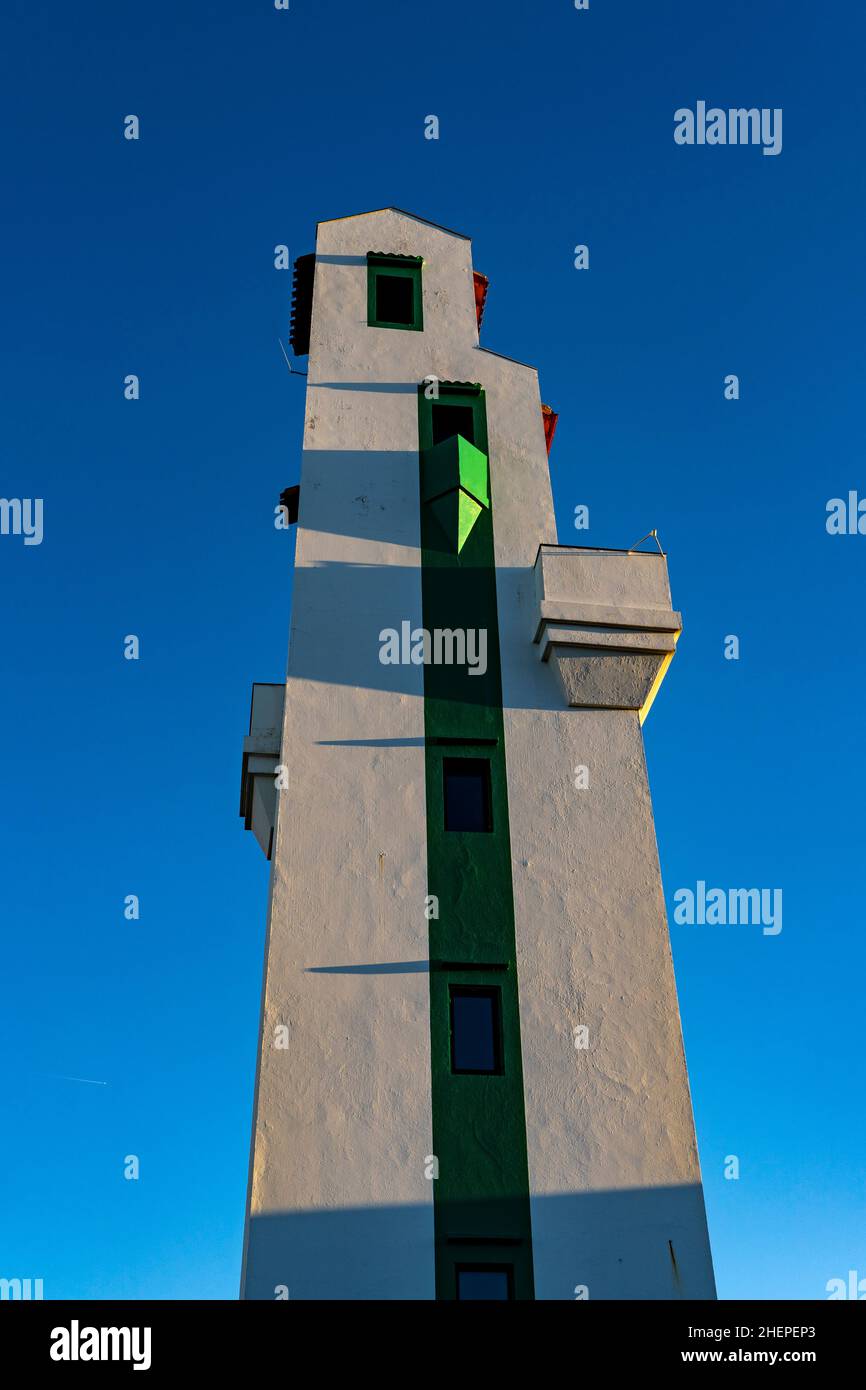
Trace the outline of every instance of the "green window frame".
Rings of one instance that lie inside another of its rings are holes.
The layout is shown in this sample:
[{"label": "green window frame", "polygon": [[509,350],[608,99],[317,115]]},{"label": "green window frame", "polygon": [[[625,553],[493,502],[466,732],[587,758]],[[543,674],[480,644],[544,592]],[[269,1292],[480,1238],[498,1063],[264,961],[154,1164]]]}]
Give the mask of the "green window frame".
[{"label": "green window frame", "polygon": [[[367,280],[368,326],[409,331],[423,331],[422,257],[418,257],[369,252],[367,256]],[[412,288],[411,322],[399,322],[379,317],[377,310],[377,286],[381,277],[409,280]]]},{"label": "green window frame", "polygon": [[476,383],[456,383],[440,380],[435,398],[427,398],[424,385],[419,386],[419,449],[423,453],[434,448],[433,411],[438,406],[464,406],[473,411],[473,445],[488,457],[489,451],[486,415],[486,400],[483,387]]}]

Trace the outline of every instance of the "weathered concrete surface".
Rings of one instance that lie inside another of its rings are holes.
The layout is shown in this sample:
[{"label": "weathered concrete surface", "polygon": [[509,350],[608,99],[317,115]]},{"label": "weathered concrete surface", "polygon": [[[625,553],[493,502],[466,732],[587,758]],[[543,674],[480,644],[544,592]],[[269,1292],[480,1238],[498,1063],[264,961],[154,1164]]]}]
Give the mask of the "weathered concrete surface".
[{"label": "weathered concrete surface", "polygon": [[[422,967],[427,955],[423,673],[420,667],[387,667],[379,662],[379,631],[405,620],[421,626],[421,596],[416,393],[413,381],[429,361],[405,362],[407,338],[418,354],[424,335],[366,328],[366,250],[401,250],[415,243],[406,222],[382,216],[320,226],[308,387],[282,756],[289,771],[289,788],[280,793],[274,856],[243,1296],[270,1299],[282,1283],[294,1298],[433,1298],[434,1292],[432,1185],[425,1176],[425,1159],[431,1152],[429,987]],[[343,1207],[386,1208],[396,1202],[414,1210],[409,1227],[382,1218],[375,1246],[357,1246],[358,1228],[299,1220],[289,1241],[267,1237],[288,1213],[321,1215]],[[288,1027],[288,1049],[274,1048],[275,1028]],[[439,293],[445,296],[457,270],[450,265]],[[435,337],[435,298],[424,315]],[[321,1241],[322,1228],[342,1238]]]},{"label": "weathered concrete surface", "polygon": [[661,553],[606,550],[589,547],[543,546],[536,558],[534,568],[536,591],[539,601],[605,605],[623,610],[656,611],[663,619],[672,613],[666,558]]},{"label": "weathered concrete surface", "polygon": [[[486,389],[495,538],[536,1290],[538,1298],[572,1298],[575,1284],[588,1283],[591,1297],[712,1297],[712,1274],[640,728],[636,712],[566,710],[553,669],[538,659],[535,560],[538,543],[557,541],[535,370],[478,348],[469,241],[392,210],[319,225],[293,612],[282,749],[292,780],[278,800],[244,1284],[246,1297],[271,1298],[280,1283],[296,1298],[430,1298],[434,1294],[432,1193],[423,1168],[431,1144],[427,945],[422,667],[383,667],[378,660],[378,631],[421,621],[416,389],[425,377],[481,382]],[[424,255],[424,333],[366,328],[366,258],[370,250]],[[590,1028],[590,1050],[575,1052],[571,1029],[582,1022]],[[575,791],[572,770],[580,762],[590,767],[590,791]],[[599,578],[598,609],[616,608],[617,595]],[[273,1048],[274,1029],[288,1026],[288,1050]],[[648,591],[647,608],[669,608],[669,599]],[[339,1220],[346,1207],[364,1212],[363,1220]],[[667,1242],[673,1242],[678,1276],[673,1276]]]},{"label": "weathered concrete surface", "polygon": [[[538,543],[552,540],[552,508],[542,443],[532,463],[534,486],[545,515],[528,518],[519,492],[526,461],[508,441],[519,434],[532,441],[532,419],[519,417],[517,392],[502,401],[500,447],[491,456],[527,1129],[537,1298],[573,1298],[575,1286],[586,1285],[591,1298],[714,1298],[715,1288],[638,708],[566,709],[552,662],[543,663],[531,638],[541,636],[545,621],[623,625],[618,641],[629,642],[629,629],[656,630],[666,657],[629,654],[634,663],[666,661],[681,619],[672,612],[664,557],[557,548],[536,559]],[[650,673],[628,672],[610,649],[598,655],[591,704],[637,703]],[[587,1027],[589,1048],[576,1051],[574,1028]],[[575,788],[575,769],[588,767],[589,788]]]},{"label": "weathered concrete surface", "polygon": [[607,707],[640,711],[648,699],[661,667],[664,658],[658,654],[590,651],[580,650],[564,645],[554,645],[551,657],[562,687],[566,704],[572,707]]}]

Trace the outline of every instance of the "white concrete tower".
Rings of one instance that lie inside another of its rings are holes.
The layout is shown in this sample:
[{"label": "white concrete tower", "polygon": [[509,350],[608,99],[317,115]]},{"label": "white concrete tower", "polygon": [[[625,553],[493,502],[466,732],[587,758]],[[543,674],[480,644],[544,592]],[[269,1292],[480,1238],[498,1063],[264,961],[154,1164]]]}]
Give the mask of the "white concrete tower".
[{"label": "white concrete tower", "polygon": [[299,500],[292,620],[286,686],[256,686],[244,759],[242,813],[273,863],[242,1286],[244,1299],[711,1299],[715,1290],[641,730],[682,626],[671,605],[664,555],[558,546],[547,458],[554,417],[542,408],[536,370],[478,345],[486,281],[473,270],[469,239],[393,208],[319,224],[315,255],[297,262],[292,345],[310,358]]}]

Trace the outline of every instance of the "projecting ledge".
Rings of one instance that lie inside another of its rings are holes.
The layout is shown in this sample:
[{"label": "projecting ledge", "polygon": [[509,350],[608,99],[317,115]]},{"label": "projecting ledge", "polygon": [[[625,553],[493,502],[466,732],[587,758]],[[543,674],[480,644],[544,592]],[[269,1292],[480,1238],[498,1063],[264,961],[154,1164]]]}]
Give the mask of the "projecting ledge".
[{"label": "projecting ledge", "polygon": [[252,830],[267,859],[271,857],[276,810],[276,788],[275,777],[280,758],[285,687],[281,684],[255,683],[252,691],[250,730],[243,742],[240,812],[247,830]]},{"label": "projecting ledge", "polygon": [[539,549],[534,570],[537,602],[533,634],[542,661],[553,665],[567,706],[575,708],[603,708],[638,711],[643,722],[670,663],[682,625],[680,614],[672,609],[664,554],[543,545]]}]

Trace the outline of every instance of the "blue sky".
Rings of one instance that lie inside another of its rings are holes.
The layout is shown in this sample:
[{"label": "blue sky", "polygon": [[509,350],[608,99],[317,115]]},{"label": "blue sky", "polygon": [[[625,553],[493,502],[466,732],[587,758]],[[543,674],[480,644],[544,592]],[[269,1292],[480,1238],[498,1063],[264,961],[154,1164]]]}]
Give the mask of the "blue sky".
[{"label": "blue sky", "polygon": [[[283,678],[291,591],[291,540],[271,526],[278,491],[298,478],[304,383],[288,375],[276,339],[287,334],[291,275],[274,270],[273,246],[312,251],[315,220],[393,204],[472,235],[476,267],[491,278],[482,342],[539,367],[544,398],[561,412],[551,463],[561,542],[625,547],[657,525],[686,633],[645,730],[666,896],[693,885],[783,888],[784,927],[774,938],[753,927],[671,926],[717,1279],[722,1297],[824,1297],[827,1279],[866,1272],[862,1001],[864,584],[866,536],[827,536],[826,501],[866,487],[863,453],[864,14],[854,6],[789,0],[643,3],[453,3],[376,10],[342,0],[292,0],[288,13],[257,3],[6,6],[2,93],[7,171],[3,496],[44,498],[44,543],[0,535],[3,626],[2,977],[0,1275],[44,1278],[46,1297],[235,1297],[238,1288],[266,904],[267,866],[236,813],[251,681]],[[784,109],[783,152],[675,145],[672,113],[698,102]],[[573,531],[574,506],[590,506],[591,531]],[[126,373],[141,376],[141,400],[123,400]],[[141,660],[122,659],[126,633],[140,635]],[[140,1156],[140,1181],[123,1180],[124,1155]],[[140,116],[141,140],[123,140],[123,117]],[[573,269],[575,244],[590,246],[590,271]],[[140,895],[141,921],[124,921],[128,893]],[[740,400],[723,399],[726,374],[740,376]],[[740,660],[724,660],[725,635],[739,635]],[[429,113],[440,117],[439,142],[422,138]],[[740,1180],[723,1179],[728,1154],[740,1158]]]}]

